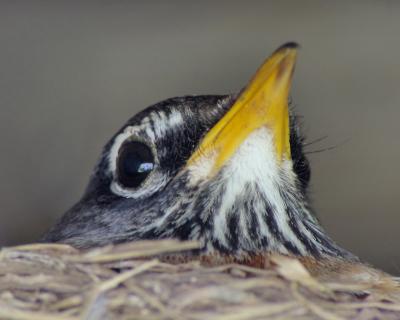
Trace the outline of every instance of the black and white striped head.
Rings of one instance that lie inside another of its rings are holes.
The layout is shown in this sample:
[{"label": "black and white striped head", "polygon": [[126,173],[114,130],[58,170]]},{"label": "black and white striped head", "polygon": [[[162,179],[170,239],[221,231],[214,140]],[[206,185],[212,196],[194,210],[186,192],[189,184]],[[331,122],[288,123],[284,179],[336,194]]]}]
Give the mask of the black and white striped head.
[{"label": "black and white striped head", "polygon": [[168,99],[146,109],[132,118],[106,145],[84,195],[44,237],[44,241],[68,243],[78,247],[88,247],[144,239],[174,238],[200,240],[204,251],[215,251],[237,255],[248,253],[275,252],[317,256],[324,255],[351,256],[332,242],[309,212],[306,193],[310,175],[308,162],[304,155],[295,116],[289,114],[287,105],[288,93],[297,50],[293,43],[280,48],[266,61],[246,88],[237,96],[190,96]]}]

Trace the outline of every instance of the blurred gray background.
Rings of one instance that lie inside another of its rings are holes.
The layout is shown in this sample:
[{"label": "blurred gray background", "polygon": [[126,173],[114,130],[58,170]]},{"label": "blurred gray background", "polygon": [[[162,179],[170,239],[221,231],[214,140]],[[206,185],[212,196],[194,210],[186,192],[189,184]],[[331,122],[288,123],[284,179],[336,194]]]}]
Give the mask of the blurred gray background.
[{"label": "blurred gray background", "polygon": [[162,1],[158,2],[112,1],[83,2],[65,1],[0,1],[0,126],[1,146],[0,171],[0,245],[9,245],[36,240],[60,215],[80,197],[103,143],[133,114],[151,104],[168,97],[187,94],[231,93],[240,89],[260,64],[276,47],[289,40],[298,41],[302,46],[293,85],[292,96],[299,114],[303,115],[304,129],[309,141],[326,136],[325,140],[307,147],[310,152],[335,146],[332,150],[310,154],[313,171],[311,194],[316,211],[330,235],[342,245],[368,261],[393,273],[400,274],[399,226],[400,220],[399,200],[400,158],[399,124],[400,116],[400,3],[396,1],[280,1]]}]

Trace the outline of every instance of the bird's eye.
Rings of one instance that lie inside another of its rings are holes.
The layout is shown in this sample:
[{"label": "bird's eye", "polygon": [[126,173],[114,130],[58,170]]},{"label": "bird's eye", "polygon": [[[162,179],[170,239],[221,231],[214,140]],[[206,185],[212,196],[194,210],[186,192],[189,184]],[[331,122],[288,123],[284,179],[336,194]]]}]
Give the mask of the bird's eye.
[{"label": "bird's eye", "polygon": [[126,141],[120,148],[117,160],[117,179],[122,186],[128,188],[136,188],[140,186],[143,181],[144,181],[154,168],[154,157],[150,148],[144,143],[136,141]]}]

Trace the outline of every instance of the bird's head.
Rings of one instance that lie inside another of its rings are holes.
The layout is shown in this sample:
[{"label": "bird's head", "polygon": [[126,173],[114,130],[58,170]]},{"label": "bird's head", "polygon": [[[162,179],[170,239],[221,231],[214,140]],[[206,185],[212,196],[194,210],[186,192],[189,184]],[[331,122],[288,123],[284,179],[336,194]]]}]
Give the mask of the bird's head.
[{"label": "bird's head", "polygon": [[303,152],[303,141],[298,131],[297,119],[288,110],[288,96],[296,58],[297,46],[291,43],[281,47],[263,64],[249,83],[238,95],[216,96],[190,96],[168,99],[146,109],[129,120],[106,145],[92,175],[90,182],[81,200],[66,213],[61,219],[44,237],[44,241],[68,243],[78,247],[88,247],[144,239],[172,238],[200,240],[204,250],[234,254],[268,252],[272,251],[302,255],[348,255],[325,235],[316,220],[309,212],[306,193],[310,175],[309,164]]}]

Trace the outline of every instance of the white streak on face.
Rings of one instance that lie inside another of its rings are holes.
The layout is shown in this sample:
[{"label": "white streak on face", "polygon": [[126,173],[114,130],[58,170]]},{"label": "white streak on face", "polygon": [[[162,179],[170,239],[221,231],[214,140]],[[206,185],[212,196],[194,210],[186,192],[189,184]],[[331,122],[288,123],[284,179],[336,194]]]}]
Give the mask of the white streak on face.
[{"label": "white streak on face", "polygon": [[159,139],[165,136],[165,135],[169,130],[173,130],[177,126],[182,125],[183,121],[182,113],[178,110],[171,108],[168,114],[162,111],[154,112],[150,115],[151,119],[153,122],[153,127],[150,129],[154,130],[155,138]]},{"label": "white streak on face", "polygon": [[150,116],[154,124],[153,128],[156,137],[162,137],[165,133],[168,128],[165,114],[162,112],[155,112],[150,115]]},{"label": "white streak on face", "polygon": [[171,109],[171,113],[169,115],[168,120],[168,124],[170,128],[172,128],[180,125],[184,122],[183,121],[182,113],[178,111],[175,109]]},{"label": "white streak on face", "polygon": [[156,139],[154,132],[150,126],[149,126],[145,128],[145,130],[147,137],[151,140],[149,141],[153,141],[153,143]]}]

